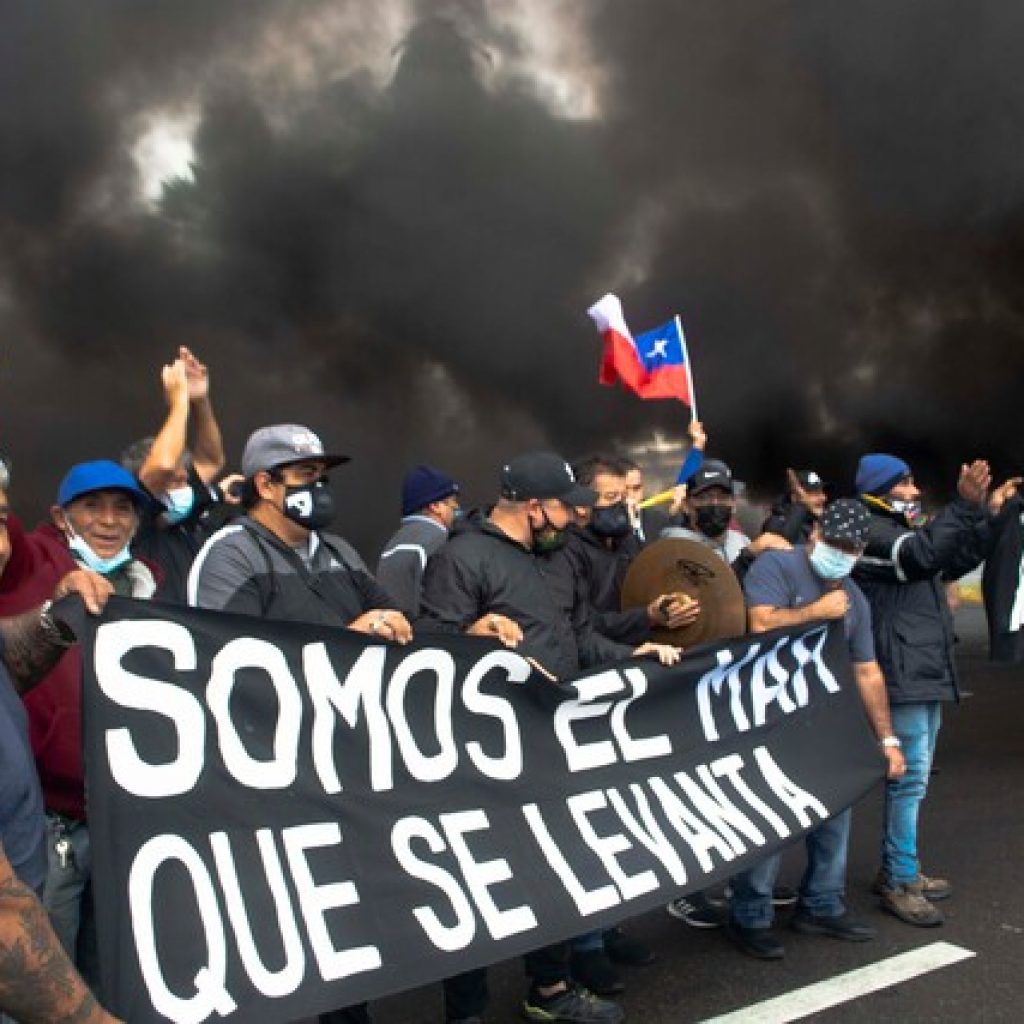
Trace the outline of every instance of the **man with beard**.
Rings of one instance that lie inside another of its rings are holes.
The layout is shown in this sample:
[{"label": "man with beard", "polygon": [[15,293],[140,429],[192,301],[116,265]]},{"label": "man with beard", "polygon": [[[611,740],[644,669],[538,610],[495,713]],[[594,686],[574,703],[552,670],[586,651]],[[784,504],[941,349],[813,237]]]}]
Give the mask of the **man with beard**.
[{"label": "man with beard", "polygon": [[787,469],[788,490],[772,504],[770,514],[762,526],[762,532],[770,532],[778,534],[793,544],[805,543],[810,539],[811,533],[826,504],[827,498],[824,481],[814,469]]},{"label": "man with beard", "polygon": [[891,454],[873,453],[860,458],[855,488],[872,517],[867,547],[853,572],[871,607],[875,645],[888,690],[894,734],[900,739],[907,766],[906,775],[886,783],[882,864],[873,890],[882,898],[882,907],[908,924],[923,927],[941,925],[944,916],[932,902],[951,895],[950,882],[921,873],[917,834],[919,809],[925,797],[944,702],[959,702],[958,677],[953,655],[955,636],[943,582],[962,576],[982,562],[991,541],[991,520],[1017,488],[1013,479],[988,495],[991,476],[988,464],[980,460],[961,467],[956,498],[922,526],[920,493],[907,462]]},{"label": "man with beard", "polygon": [[[871,515],[854,499],[839,499],[825,509],[807,547],[766,553],[754,563],[743,582],[752,633],[823,619],[843,621],[854,675],[866,712],[888,763],[888,778],[897,779],[906,769],[897,739],[893,733],[883,676],[875,657],[869,608],[863,594],[848,576],[867,542]],[[874,937],[874,930],[850,917],[844,899],[846,864],[852,808],[847,808],[813,829],[806,837],[807,867],[800,886],[799,905],[792,923],[796,931],[851,941],[865,941]],[[780,959],[785,948],[770,930],[774,917],[772,893],[782,858],[777,853],[732,878],[733,894],[727,933],[740,950],[758,959]]]},{"label": "man with beard", "polygon": [[[500,497],[489,515],[455,534],[427,564],[422,595],[422,628],[490,637],[516,649],[554,682],[576,676],[581,669],[634,655],[653,655],[667,665],[679,660],[678,648],[646,643],[634,648],[611,642],[594,631],[588,602],[580,589],[575,592],[567,609],[565,598],[553,585],[542,558],[564,543],[565,531],[573,517],[573,508],[593,506],[597,494],[576,482],[569,464],[553,452],[533,452],[515,457],[503,466],[500,476]],[[621,1008],[572,983],[568,943],[559,943],[526,955],[525,962],[532,984],[521,1011],[527,1020],[581,1024],[616,1024],[624,1018]],[[483,1012],[486,990],[480,987],[474,1005],[463,1005],[462,1019],[478,1021]]]}]

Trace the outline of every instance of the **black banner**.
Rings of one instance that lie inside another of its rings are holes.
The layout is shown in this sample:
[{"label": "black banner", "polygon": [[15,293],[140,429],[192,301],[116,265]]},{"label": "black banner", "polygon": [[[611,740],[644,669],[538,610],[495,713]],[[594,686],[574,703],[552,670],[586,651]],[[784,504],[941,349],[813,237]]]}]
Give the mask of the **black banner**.
[{"label": "black banner", "polygon": [[352,633],[112,599],[85,643],[85,735],[89,809],[104,992],[114,1011],[136,1024],[158,1021],[284,1021],[419,985],[601,927],[727,877],[852,803],[885,773],[851,674],[841,625],[813,624],[698,650],[670,670],[648,660],[629,661],[556,687],[512,651],[468,637],[430,638],[401,649]]}]

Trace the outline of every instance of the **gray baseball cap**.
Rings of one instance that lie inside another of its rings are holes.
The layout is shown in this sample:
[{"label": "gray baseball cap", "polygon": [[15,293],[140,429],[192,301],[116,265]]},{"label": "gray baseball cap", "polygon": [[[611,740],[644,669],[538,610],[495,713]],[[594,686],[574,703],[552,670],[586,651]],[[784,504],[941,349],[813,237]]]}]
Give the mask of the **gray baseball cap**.
[{"label": "gray baseball cap", "polygon": [[245,445],[241,462],[241,473],[250,480],[256,472],[269,470],[289,464],[313,459],[324,460],[329,468],[350,461],[348,456],[325,453],[320,438],[306,426],[295,424],[277,424],[259,428],[251,434]]}]

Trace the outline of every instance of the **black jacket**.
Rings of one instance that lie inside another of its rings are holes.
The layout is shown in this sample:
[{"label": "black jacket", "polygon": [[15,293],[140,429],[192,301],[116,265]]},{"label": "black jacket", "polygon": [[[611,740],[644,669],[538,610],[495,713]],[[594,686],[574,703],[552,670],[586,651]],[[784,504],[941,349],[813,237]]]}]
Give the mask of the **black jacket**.
[{"label": "black jacket", "polygon": [[1007,501],[993,525],[993,544],[985,565],[982,585],[990,639],[990,657],[995,661],[1014,662],[1024,661],[1024,632],[1018,620],[1024,601],[1024,579],[1022,575],[1024,552],[1024,500],[1016,497]]},{"label": "black jacket", "polygon": [[953,655],[954,636],[952,617],[944,590],[944,580],[958,578],[981,563],[989,534],[989,517],[984,507],[957,498],[922,528],[910,529],[903,514],[885,511],[866,502],[872,514],[868,546],[852,573],[870,603],[877,658],[885,676],[890,703],[897,704],[959,699],[957,675]]},{"label": "black jacket", "polygon": [[635,646],[650,639],[650,624],[645,606],[621,612],[621,590],[629,566],[642,547],[635,534],[631,533],[610,548],[588,529],[570,525],[567,531],[566,544],[549,555],[542,556],[547,572],[555,577],[555,585],[563,595],[563,600],[571,604],[570,596],[580,584],[592,611],[593,626],[600,634],[614,641]]},{"label": "black jacket", "polygon": [[499,613],[515,621],[523,629],[524,641],[516,652],[534,658],[560,680],[576,676],[579,670],[628,657],[632,649],[612,642],[594,632],[589,606],[581,588],[563,589],[541,560],[485,518],[465,523],[428,562],[424,576],[420,618],[417,622],[417,631],[461,632],[486,613]]}]

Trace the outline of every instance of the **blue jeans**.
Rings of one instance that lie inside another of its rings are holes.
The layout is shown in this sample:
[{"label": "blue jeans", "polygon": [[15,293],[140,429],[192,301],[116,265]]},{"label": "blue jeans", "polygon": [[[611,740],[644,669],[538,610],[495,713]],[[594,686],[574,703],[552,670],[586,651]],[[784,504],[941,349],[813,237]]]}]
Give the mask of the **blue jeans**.
[{"label": "blue jeans", "polygon": [[919,874],[917,833],[919,809],[925,797],[937,737],[941,722],[941,703],[935,702],[893,705],[891,711],[893,731],[900,740],[906,764],[904,777],[886,782],[882,858],[883,872],[891,885],[914,883]]},{"label": "blue jeans", "polygon": [[[822,917],[837,917],[845,913],[844,893],[848,842],[852,812],[847,809],[817,826],[805,838],[807,866],[800,884],[800,906],[805,912]],[[763,929],[770,928],[774,917],[772,894],[781,861],[781,852],[769,857],[746,871],[734,876],[731,881],[733,892],[731,911],[732,920],[741,927]]]}]

